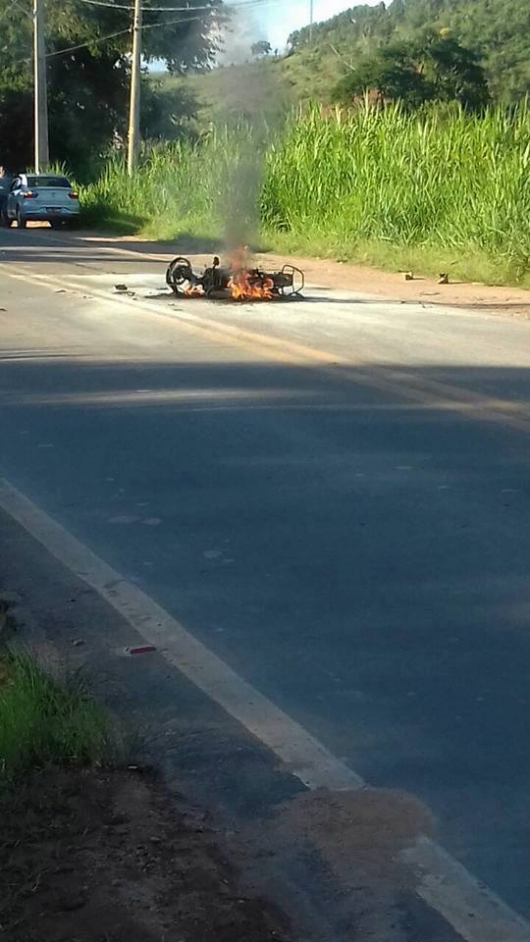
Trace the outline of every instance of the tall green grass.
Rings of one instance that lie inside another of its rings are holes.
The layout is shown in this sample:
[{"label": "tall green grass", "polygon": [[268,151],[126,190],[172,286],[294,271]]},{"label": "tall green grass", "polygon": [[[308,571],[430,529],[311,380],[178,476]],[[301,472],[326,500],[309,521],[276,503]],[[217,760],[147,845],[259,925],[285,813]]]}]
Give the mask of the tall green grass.
[{"label": "tall green grass", "polygon": [[109,755],[110,741],[109,725],[105,712],[90,700],[78,682],[61,685],[41,671],[31,659],[24,655],[5,655],[0,662],[0,789],[34,769],[53,764],[92,764],[100,762]]},{"label": "tall green grass", "polygon": [[497,261],[506,276],[518,281],[530,265],[530,116],[525,106],[512,113],[494,109],[481,116],[471,116],[459,111],[443,115],[435,110],[413,117],[396,106],[382,111],[368,107],[346,118],[339,110],[325,120],[315,111],[269,149],[262,199],[263,222],[270,228],[303,235],[307,243],[327,241],[336,251],[353,252],[357,246],[373,241],[411,247],[425,246],[457,252],[482,253]]},{"label": "tall green grass", "polygon": [[[212,237],[222,235],[231,205],[244,214],[246,204],[259,204],[261,233],[278,247],[344,258],[381,258],[391,265],[390,248],[401,261],[421,255],[434,266],[454,259],[457,269],[467,268],[497,282],[523,282],[530,267],[530,113],[525,103],[513,112],[494,108],[481,115],[434,109],[413,116],[396,106],[382,110],[366,106],[349,115],[338,110],[325,115],[317,109],[292,117],[282,134],[268,142],[263,156],[250,131],[210,130],[198,144],[182,143],[160,147],[148,153],[136,175],[130,180],[121,161],[111,162],[102,177],[82,194],[92,222],[101,216],[130,224],[150,235],[167,238],[184,232]],[[256,164],[255,179],[263,161],[261,183],[252,189],[238,183],[238,174],[251,153]]]},{"label": "tall green grass", "polygon": [[[105,224],[118,229],[141,230],[145,235],[157,238],[170,238],[183,233],[214,238],[225,233],[230,220],[238,213],[247,228],[255,224],[262,148],[260,144],[261,138],[254,140],[249,129],[226,127],[220,129],[212,128],[198,142],[182,141],[154,146],[144,154],[139,170],[132,178],[128,177],[123,157],[110,159],[104,172],[95,183],[81,189],[85,221],[89,225]],[[242,198],[243,188],[246,196],[251,194],[251,198]]]}]

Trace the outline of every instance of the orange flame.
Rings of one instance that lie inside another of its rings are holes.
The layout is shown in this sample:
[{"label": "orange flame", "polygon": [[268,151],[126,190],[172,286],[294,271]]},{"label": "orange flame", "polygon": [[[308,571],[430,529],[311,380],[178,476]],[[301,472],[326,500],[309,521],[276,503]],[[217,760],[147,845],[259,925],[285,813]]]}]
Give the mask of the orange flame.
[{"label": "orange flame", "polygon": [[248,246],[243,246],[235,250],[231,259],[231,267],[234,273],[229,282],[228,289],[235,300],[253,300],[260,299],[269,300],[274,298],[274,281],[268,277],[258,276],[249,268],[250,260],[250,252]]},{"label": "orange flame", "polygon": [[232,296],[236,300],[273,299],[274,282],[269,278],[261,278],[255,281],[248,270],[242,270],[235,273],[230,280],[228,286]]}]

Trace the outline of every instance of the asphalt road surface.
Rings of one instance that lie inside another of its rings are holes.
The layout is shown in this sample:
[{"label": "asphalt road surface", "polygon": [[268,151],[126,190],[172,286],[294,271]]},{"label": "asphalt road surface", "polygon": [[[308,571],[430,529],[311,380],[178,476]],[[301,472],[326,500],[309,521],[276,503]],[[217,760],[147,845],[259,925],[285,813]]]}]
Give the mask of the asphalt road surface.
[{"label": "asphalt road surface", "polygon": [[[417,797],[435,817],[437,841],[458,861],[523,917],[530,918],[530,606],[529,559],[530,323],[493,314],[379,300],[309,285],[304,302],[256,306],[174,300],[164,293],[165,264],[151,245],[123,246],[38,230],[13,231],[0,235],[0,475],[185,626],[186,630],[353,772],[375,786],[402,790]],[[129,295],[116,296],[117,283],[127,284]]]}]

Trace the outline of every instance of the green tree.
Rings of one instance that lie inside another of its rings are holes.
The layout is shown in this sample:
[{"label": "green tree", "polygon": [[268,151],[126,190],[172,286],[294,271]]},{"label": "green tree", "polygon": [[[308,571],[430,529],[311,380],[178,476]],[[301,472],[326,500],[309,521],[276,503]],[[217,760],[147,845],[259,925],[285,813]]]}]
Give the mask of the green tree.
[{"label": "green tree", "polygon": [[392,0],[388,5],[380,4],[376,6],[358,5],[314,26],[313,44],[309,45],[309,30],[304,28],[290,37],[291,54],[285,64],[285,71],[302,98],[308,93],[327,99],[331,88],[340,78],[344,64],[353,65],[366,56],[374,56],[379,48],[394,43],[412,43],[422,39],[426,30],[439,34],[449,29],[449,35],[456,36],[464,47],[477,50],[493,97],[498,101],[515,102],[530,95],[530,65],[529,46],[530,26],[530,3],[526,0],[505,0],[501,3],[493,0]]},{"label": "green tree", "polygon": [[446,31],[443,35],[428,31],[421,41],[391,43],[360,59],[356,68],[341,79],[333,91],[333,99],[338,103],[349,104],[357,98],[367,93],[375,95],[380,102],[400,100],[408,108],[415,108],[428,101],[450,102],[455,101],[467,109],[474,110],[484,107],[490,99],[485,73],[476,53],[461,44]]},{"label": "green tree", "polygon": [[33,101],[33,93],[26,87],[9,86],[0,84],[0,125],[1,129],[0,148],[0,163],[12,170],[16,170],[30,164],[32,159],[33,152],[32,129]]},{"label": "green tree", "polygon": [[254,57],[266,56],[270,55],[272,51],[272,47],[271,43],[265,40],[261,40],[251,45],[251,52]]},{"label": "green tree", "polygon": [[[48,0],[46,8],[51,158],[57,161],[64,161],[82,176],[87,175],[108,148],[115,136],[124,134],[127,106],[131,14],[125,9],[96,4],[86,0]],[[0,0],[0,115],[2,130],[0,161],[15,167],[30,164],[32,148],[32,72],[31,68],[32,24],[30,16],[24,14],[24,4],[29,9],[29,0]],[[189,11],[183,13],[152,11],[144,13],[144,58],[148,61],[161,58],[171,72],[184,72],[191,68],[207,68],[212,64],[216,49],[212,27],[221,16],[219,0],[189,0]],[[164,0],[168,7],[175,6],[168,0]]]},{"label": "green tree", "polygon": [[368,93],[375,94],[381,104],[386,100],[400,100],[411,107],[417,107],[430,98],[429,84],[424,75],[417,67],[410,48],[405,44],[394,43],[382,48],[374,55],[368,55],[360,59],[356,68],[345,76],[336,86],[332,95],[334,101],[346,105],[351,104],[355,99]]},{"label": "green tree", "polygon": [[418,59],[423,67],[425,76],[430,85],[432,98],[439,101],[457,101],[466,109],[478,110],[489,102],[490,96],[485,72],[476,53],[462,44],[447,30],[442,30],[441,33],[428,32],[418,51]]},{"label": "green tree", "polygon": [[155,79],[147,79],[143,82],[142,91],[141,128],[142,139],[151,141],[162,140],[176,140],[186,137],[196,137],[194,122],[200,107],[200,103],[196,95],[181,82],[177,86]]}]

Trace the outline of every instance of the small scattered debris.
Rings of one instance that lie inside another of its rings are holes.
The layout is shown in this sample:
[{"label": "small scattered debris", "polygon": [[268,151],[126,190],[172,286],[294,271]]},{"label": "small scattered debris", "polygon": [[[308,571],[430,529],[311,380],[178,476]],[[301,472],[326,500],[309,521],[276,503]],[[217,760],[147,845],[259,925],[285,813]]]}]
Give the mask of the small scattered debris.
[{"label": "small scattered debris", "polygon": [[72,641],[72,645],[75,647],[79,647],[84,645],[85,643],[86,642],[82,639],[73,639]]},{"label": "small scattered debris", "polygon": [[131,656],[138,656],[150,653],[156,652],[157,649],[154,645],[146,644],[142,645],[130,648],[131,647],[126,648],[126,653]]},{"label": "small scattered debris", "polygon": [[124,293],[128,291],[128,286],[124,284],[117,284],[119,285],[115,285],[115,288],[116,292],[120,293]]},{"label": "small scattered debris", "polygon": [[439,278],[438,284],[441,285],[448,285],[449,283],[449,277],[448,273],[440,273]]},{"label": "small scattered debris", "polygon": [[409,271],[410,272],[405,272],[404,277],[405,277],[405,281],[412,281],[414,280],[414,276],[413,272]]}]

